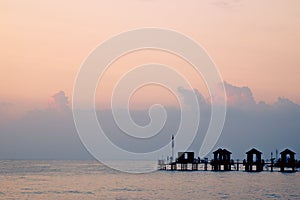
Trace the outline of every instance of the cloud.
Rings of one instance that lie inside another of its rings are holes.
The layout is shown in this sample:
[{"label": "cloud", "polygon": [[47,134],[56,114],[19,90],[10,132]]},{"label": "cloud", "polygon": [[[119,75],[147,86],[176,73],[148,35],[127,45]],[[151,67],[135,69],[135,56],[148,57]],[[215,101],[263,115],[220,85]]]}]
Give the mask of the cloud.
[{"label": "cloud", "polygon": [[3,101],[1,102],[0,103],[0,107],[3,107],[1,108],[6,107],[12,107],[14,104],[10,102]]},{"label": "cloud", "polygon": [[280,109],[283,109],[288,111],[295,110],[293,109],[299,110],[300,108],[300,106],[297,104],[286,98],[278,97],[278,98],[274,105],[275,106]]},{"label": "cloud", "polygon": [[0,102],[0,126],[6,123],[14,117],[13,112],[16,108],[15,108],[13,103],[7,101],[4,101]]},{"label": "cloud", "polygon": [[192,90],[186,89],[182,87],[178,87],[178,91],[182,98],[182,99],[187,107],[189,107],[189,105],[192,105],[194,101],[194,97],[196,97],[198,102],[199,106],[206,106],[207,104],[207,103],[204,98],[202,94],[196,89]]},{"label": "cloud", "polygon": [[[265,157],[269,158],[270,152],[275,150],[276,148],[280,150],[288,147],[293,149],[300,154],[300,149],[298,142],[300,139],[300,106],[288,99],[279,97],[274,104],[268,104],[264,102],[256,103],[252,92],[248,86],[240,87],[224,82],[227,99],[227,111],[225,124],[220,138],[215,148],[220,147],[225,147],[233,151],[233,157],[241,159],[245,157],[244,152],[252,147],[256,147],[266,153]],[[207,128],[210,118],[210,112],[202,112],[199,129],[200,132],[193,145],[193,149],[197,151],[197,145],[199,146],[203,140],[203,135]],[[184,95],[185,104],[189,104],[190,90],[181,90],[181,95]]]},{"label": "cloud", "polygon": [[224,83],[226,94],[227,105],[229,106],[236,107],[247,107],[255,105],[256,103],[253,97],[252,91],[247,87],[238,87],[230,84],[226,82],[224,82]]},{"label": "cloud", "polygon": [[[299,154],[300,150],[299,142],[300,138],[300,106],[288,99],[280,97],[274,104],[268,104],[264,102],[256,103],[249,87],[238,87],[228,83],[224,83],[230,105],[227,109],[226,121],[221,135],[215,148],[222,147],[228,148],[233,154],[233,158],[243,159],[246,151],[252,147],[260,149],[264,154],[264,158],[269,158],[272,151],[290,148]],[[12,120],[7,123],[0,125],[0,159],[90,159],[91,157],[87,152],[81,143],[74,124],[69,104],[68,98],[64,92],[61,91],[51,96],[49,108],[37,110],[37,109],[29,111],[21,118]],[[185,104],[189,104],[195,92],[200,105],[200,121],[198,133],[189,150],[198,151],[201,145],[209,123],[211,115],[210,110],[210,105],[199,91],[190,90],[182,88],[178,88],[178,92],[181,94]],[[162,131],[163,136],[162,140],[168,144],[172,134],[176,133],[180,122],[180,110],[177,108],[166,108],[168,118]],[[111,138],[118,142],[123,133],[113,121],[113,117],[110,110],[98,110],[97,114],[103,129],[111,134]],[[146,125],[150,122],[148,110],[133,111],[131,114],[136,122],[142,126]],[[133,148],[135,143],[124,138],[122,144]],[[150,149],[147,143],[139,145],[140,151]],[[180,143],[175,136],[175,151],[180,151],[185,149],[176,149]],[[0,113],[0,119],[5,118],[5,113]],[[189,126],[185,131],[190,133]],[[157,138],[151,138],[158,143]],[[184,112],[190,112],[187,108]],[[165,156],[170,155],[167,151]],[[210,153],[207,157],[211,157]]]},{"label": "cloud", "polygon": [[[20,117],[16,119],[9,120],[4,124],[0,124],[0,159],[91,159],[91,157],[84,148],[77,134],[73,120],[71,111],[68,105],[68,98],[63,91],[61,91],[51,96],[48,108],[31,110]],[[0,119],[5,117],[4,113],[0,113]]]},{"label": "cloud", "polygon": [[69,101],[67,96],[66,96],[64,91],[60,91],[56,93],[48,100],[49,108],[62,113],[65,113],[70,111],[69,105]]},{"label": "cloud", "polygon": [[[226,103],[228,107],[243,108],[252,108],[256,103],[253,96],[252,91],[247,87],[241,87],[235,86],[226,82],[225,82],[218,84],[215,91],[216,91],[215,96],[213,96],[213,103],[218,105],[224,101],[223,96],[224,96],[222,84],[224,85],[226,98]],[[197,90],[191,90],[182,88],[178,88],[178,90],[181,95],[182,96],[185,103],[187,105],[191,104],[194,93],[196,95],[199,103],[199,105],[206,106],[207,106],[212,103],[211,99],[210,97],[204,98],[202,94]]]}]

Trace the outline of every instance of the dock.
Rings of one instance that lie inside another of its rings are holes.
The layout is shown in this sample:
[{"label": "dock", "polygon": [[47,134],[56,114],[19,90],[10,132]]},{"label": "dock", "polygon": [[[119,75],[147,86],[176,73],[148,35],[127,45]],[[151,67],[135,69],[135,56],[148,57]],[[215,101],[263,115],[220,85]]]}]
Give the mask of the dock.
[{"label": "dock", "polygon": [[262,152],[261,152],[254,148],[246,152],[246,158],[242,160],[237,159],[235,160],[231,159],[232,153],[228,150],[220,148],[213,152],[214,155],[212,159],[205,158],[201,159],[199,157],[195,158],[195,152],[178,152],[178,157],[173,160],[173,150],[171,158],[166,160],[160,159],[158,161],[158,170],[175,171],[235,171],[256,172],[267,171],[272,172],[276,171],[281,172],[297,172],[300,167],[300,160],[295,160],[295,155],[296,153],[288,149],[286,149],[280,153],[280,158],[273,158],[272,153],[270,159],[264,160],[262,158]]}]

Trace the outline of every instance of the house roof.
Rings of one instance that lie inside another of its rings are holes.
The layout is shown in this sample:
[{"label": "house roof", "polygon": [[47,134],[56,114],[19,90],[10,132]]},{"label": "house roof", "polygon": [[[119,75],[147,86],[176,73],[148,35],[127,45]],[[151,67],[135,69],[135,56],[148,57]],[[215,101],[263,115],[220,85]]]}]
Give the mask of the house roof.
[{"label": "house roof", "polygon": [[233,154],[231,152],[225,149],[223,149],[219,148],[219,149],[213,152],[213,154],[218,154],[216,153],[225,154]]},{"label": "house roof", "polygon": [[181,154],[182,154],[186,153],[191,154],[195,153],[191,151],[186,151],[184,152],[177,152]]},{"label": "house roof", "polygon": [[248,154],[261,154],[263,153],[254,148],[253,148],[247,152],[245,153]]},{"label": "house roof", "polygon": [[290,150],[290,149],[286,149],[279,154],[296,154],[296,153]]}]

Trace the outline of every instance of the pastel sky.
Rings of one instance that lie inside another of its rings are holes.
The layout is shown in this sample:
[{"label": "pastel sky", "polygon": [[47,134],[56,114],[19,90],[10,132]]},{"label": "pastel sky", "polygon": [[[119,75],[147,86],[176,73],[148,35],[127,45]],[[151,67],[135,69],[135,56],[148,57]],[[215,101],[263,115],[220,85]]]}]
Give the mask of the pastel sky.
[{"label": "pastel sky", "polygon": [[[246,150],[254,146],[263,151],[266,159],[277,148],[281,150],[288,147],[295,150],[299,156],[300,110],[300,92],[299,88],[300,74],[300,0],[192,0],[188,1],[172,0],[111,0],[107,1],[91,0],[86,1],[68,0],[64,1],[58,0],[0,0],[0,68],[0,159],[73,159],[89,157],[78,136],[74,124],[71,107],[72,93],[75,79],[80,67],[91,51],[107,39],[121,32],[143,27],[158,27],[175,30],[189,36],[202,45],[217,66],[224,82],[228,98],[228,107],[224,128],[216,147],[227,147],[235,153],[235,158],[243,158]],[[209,95],[203,79],[193,71],[190,65],[179,57],[163,51],[145,50],[128,54],[115,61],[105,73],[97,88],[96,101],[97,108],[106,108],[110,106],[109,96],[118,80],[128,71],[139,65],[147,63],[159,63],[170,66],[187,77],[196,92],[202,110],[200,128],[191,146],[192,150],[198,151],[210,119]],[[167,104],[168,119],[162,130],[163,139],[152,144],[157,145],[163,140],[167,145],[171,137],[178,127],[181,111],[173,105],[179,105],[173,93],[157,85],[144,87],[132,94],[131,105],[133,119],[139,126],[147,125],[151,121],[146,108],[156,103]],[[120,130],[113,121],[109,109],[96,109],[106,131],[129,147],[136,147],[135,143],[123,141]],[[194,93],[191,88],[179,88],[178,91],[188,108]],[[193,131],[189,123],[184,132],[189,133]],[[186,109],[192,122],[194,118],[189,112],[198,110]],[[149,150],[143,144],[139,143],[141,150]],[[138,78],[142,79],[153,74],[146,74]],[[154,74],[168,76],[161,72],[153,72]],[[160,119],[158,114],[154,119]],[[128,117],[122,119],[126,122]]]},{"label": "pastel sky", "polygon": [[[283,1],[279,0],[246,0],[242,1],[236,0],[223,1],[219,0],[206,1],[152,0],[96,1],[64,1],[54,0],[34,1],[0,0],[0,22],[1,26],[0,37],[0,72],[0,102],[12,104],[18,107],[15,112],[34,108],[45,107],[50,96],[61,90],[71,98],[74,80],[82,62],[96,46],[111,36],[127,30],[143,27],[159,27],[173,29],[190,36],[204,47],[219,69],[224,80],[238,86],[248,86],[252,91],[256,101],[275,102],[278,96],[284,97],[300,104],[299,82],[300,76],[300,11],[300,1],[296,0]],[[166,55],[155,56],[159,54],[155,52],[151,54],[137,52],[135,59],[125,58],[120,65],[126,65],[142,63],[155,57],[159,61],[164,61],[168,64],[181,66],[186,65],[177,58]],[[196,88],[205,94],[203,84],[191,73],[190,78]],[[111,71],[112,80],[121,75],[120,66]]]}]

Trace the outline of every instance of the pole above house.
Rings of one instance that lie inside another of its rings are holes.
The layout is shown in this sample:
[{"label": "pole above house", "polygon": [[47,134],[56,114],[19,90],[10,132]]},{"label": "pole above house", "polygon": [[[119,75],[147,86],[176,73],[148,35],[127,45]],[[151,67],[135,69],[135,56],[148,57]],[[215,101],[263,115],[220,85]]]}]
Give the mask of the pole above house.
[{"label": "pole above house", "polygon": [[172,133],[172,155],[171,162],[175,161],[174,160],[174,136]]}]

